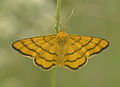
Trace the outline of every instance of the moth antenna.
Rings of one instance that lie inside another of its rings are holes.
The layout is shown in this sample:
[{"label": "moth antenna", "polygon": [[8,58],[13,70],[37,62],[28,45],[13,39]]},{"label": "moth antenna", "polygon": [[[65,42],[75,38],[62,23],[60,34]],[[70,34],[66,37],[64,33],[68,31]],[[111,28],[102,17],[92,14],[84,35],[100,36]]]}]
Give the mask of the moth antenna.
[{"label": "moth antenna", "polygon": [[55,25],[55,29],[57,33],[59,32],[57,26],[56,28],[56,23]]},{"label": "moth antenna", "polygon": [[[62,23],[58,24],[60,28],[57,28],[56,26],[57,22],[56,21],[55,28],[55,29],[57,33],[62,30],[63,30],[62,24],[60,24]],[[59,31],[59,29],[60,29],[60,30]]]},{"label": "moth antenna", "polygon": [[65,26],[69,20],[70,20],[73,15],[75,11],[75,8],[73,8],[70,14],[63,25],[63,28],[67,27]]}]

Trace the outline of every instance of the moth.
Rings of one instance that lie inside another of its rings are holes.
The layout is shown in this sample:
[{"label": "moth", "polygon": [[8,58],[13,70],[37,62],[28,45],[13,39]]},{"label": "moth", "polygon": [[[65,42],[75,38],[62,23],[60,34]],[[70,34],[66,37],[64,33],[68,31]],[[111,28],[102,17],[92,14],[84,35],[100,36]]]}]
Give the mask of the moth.
[{"label": "moth", "polygon": [[86,64],[90,56],[101,52],[101,51],[109,46],[109,42],[107,40],[99,38],[94,37],[90,37],[78,35],[68,34],[63,30],[62,30],[55,34],[49,35],[36,37],[23,39],[24,40],[19,40],[13,43],[12,46],[13,48],[19,52],[24,55],[29,56],[33,59],[34,64],[35,64],[47,70],[54,66],[58,66],[59,70],[60,69],[64,66],[69,68],[75,70],[82,66]]}]

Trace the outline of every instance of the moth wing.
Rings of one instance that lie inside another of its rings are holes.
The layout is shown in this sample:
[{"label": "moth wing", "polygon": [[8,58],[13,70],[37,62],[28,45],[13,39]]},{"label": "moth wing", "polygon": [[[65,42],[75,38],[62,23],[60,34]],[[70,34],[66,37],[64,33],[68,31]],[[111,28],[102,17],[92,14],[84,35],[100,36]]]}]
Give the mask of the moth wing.
[{"label": "moth wing", "polygon": [[69,39],[68,37],[67,41],[66,45],[67,43],[66,51],[64,59],[64,64],[65,66],[70,68],[73,69],[77,69],[81,66],[82,66],[87,62],[88,58],[89,57],[94,54],[96,54],[100,52],[107,47],[108,47],[109,43],[109,42],[103,39],[93,37],[89,37],[76,35],[69,35]]},{"label": "moth wing", "polygon": [[29,56],[33,58],[33,62],[37,65],[43,67],[41,68],[47,69],[51,68],[51,67],[56,65],[56,56],[57,58],[56,49],[57,49],[56,46],[56,35],[46,35],[48,36],[43,36],[31,38],[27,38],[22,40],[19,40],[13,43],[12,46],[13,48],[24,55]]}]

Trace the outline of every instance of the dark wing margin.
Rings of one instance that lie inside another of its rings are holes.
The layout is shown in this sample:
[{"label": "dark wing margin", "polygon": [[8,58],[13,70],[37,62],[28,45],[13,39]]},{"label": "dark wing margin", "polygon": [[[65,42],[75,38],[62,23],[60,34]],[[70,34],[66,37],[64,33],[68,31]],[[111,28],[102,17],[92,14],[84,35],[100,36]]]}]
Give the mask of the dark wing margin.
[{"label": "dark wing margin", "polygon": [[36,65],[41,67],[46,70],[50,69],[51,68],[57,64],[52,64],[51,66],[47,67],[43,66],[43,65],[38,63],[36,59],[33,60],[33,61],[35,64]]},{"label": "dark wing margin", "polygon": [[[85,57],[85,61],[81,64],[77,65],[77,67],[72,67],[71,65],[67,64],[65,64],[65,66],[73,70],[76,70],[80,67],[85,66],[83,65],[87,64],[87,59],[88,61],[87,57]],[[73,62],[75,61],[68,61],[72,63]]]},{"label": "dark wing margin", "polygon": [[97,54],[101,52],[105,49],[110,45],[110,42],[104,39],[101,40],[105,40],[107,43],[107,45],[97,52],[90,54],[89,57],[95,54]]}]

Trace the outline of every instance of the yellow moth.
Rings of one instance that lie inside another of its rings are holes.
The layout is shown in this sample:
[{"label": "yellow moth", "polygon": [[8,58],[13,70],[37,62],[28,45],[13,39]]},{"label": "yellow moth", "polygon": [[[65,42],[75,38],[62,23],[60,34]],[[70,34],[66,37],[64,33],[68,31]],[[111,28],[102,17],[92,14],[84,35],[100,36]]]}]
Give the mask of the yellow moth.
[{"label": "yellow moth", "polygon": [[90,37],[78,35],[67,34],[64,30],[62,30],[57,33],[57,34],[42,36],[30,38],[22,39],[24,40],[19,40],[13,43],[12,46],[14,49],[18,51],[24,55],[32,57],[34,64],[40,66],[45,69],[49,69],[54,66],[59,66],[57,67],[61,69],[64,66],[74,70],[77,69],[87,63],[88,60],[91,55],[96,54],[100,52],[107,47],[108,47],[109,43],[108,41],[103,39],[94,37]]}]

